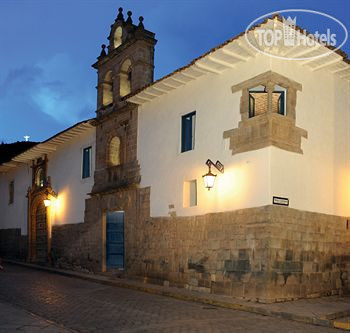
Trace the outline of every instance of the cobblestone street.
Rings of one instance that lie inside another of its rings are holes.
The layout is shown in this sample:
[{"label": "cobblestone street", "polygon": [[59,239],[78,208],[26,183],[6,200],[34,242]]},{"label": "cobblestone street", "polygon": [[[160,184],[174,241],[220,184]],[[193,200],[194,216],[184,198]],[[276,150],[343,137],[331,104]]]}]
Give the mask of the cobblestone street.
[{"label": "cobblestone street", "polygon": [[[6,311],[0,311],[0,332],[57,332],[57,327],[63,327],[69,330],[80,332],[282,332],[339,332],[339,330],[320,327],[238,311],[214,307],[131,290],[113,287],[82,280],[11,265],[7,264],[4,271],[0,272],[0,303],[4,309],[4,304],[28,311],[46,320],[54,322],[56,326],[50,326],[42,324],[35,328],[27,326],[9,329],[9,318]],[[23,319],[21,313],[16,315]]]}]

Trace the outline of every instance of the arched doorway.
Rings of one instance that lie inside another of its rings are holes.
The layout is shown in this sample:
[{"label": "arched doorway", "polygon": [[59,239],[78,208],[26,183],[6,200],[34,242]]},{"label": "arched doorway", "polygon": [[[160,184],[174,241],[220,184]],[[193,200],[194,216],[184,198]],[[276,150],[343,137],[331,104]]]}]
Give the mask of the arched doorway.
[{"label": "arched doorway", "polygon": [[43,202],[41,200],[36,207],[34,224],[35,228],[35,261],[45,263],[43,262],[47,262],[48,256],[48,240],[47,219],[47,215],[46,208]]}]

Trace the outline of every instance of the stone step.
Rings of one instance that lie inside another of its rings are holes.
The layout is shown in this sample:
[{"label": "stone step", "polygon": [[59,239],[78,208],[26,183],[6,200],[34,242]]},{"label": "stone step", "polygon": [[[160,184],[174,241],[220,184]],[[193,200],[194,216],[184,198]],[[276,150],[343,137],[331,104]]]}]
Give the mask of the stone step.
[{"label": "stone step", "polygon": [[350,316],[346,317],[345,317],[334,320],[334,327],[337,328],[350,331]]}]

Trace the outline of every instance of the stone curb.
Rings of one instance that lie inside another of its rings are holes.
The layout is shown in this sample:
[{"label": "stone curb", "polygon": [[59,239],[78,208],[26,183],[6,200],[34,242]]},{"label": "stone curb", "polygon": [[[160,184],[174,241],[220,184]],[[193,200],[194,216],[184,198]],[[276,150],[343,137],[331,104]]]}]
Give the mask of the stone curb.
[{"label": "stone curb", "polygon": [[204,295],[185,294],[167,289],[166,287],[158,286],[160,287],[147,285],[143,287],[140,283],[136,283],[131,281],[127,282],[104,276],[77,272],[53,268],[32,264],[10,260],[3,260],[4,262],[29,268],[53,273],[69,277],[73,277],[106,285],[124,288],[170,297],[181,300],[188,301],[221,307],[236,310],[248,312],[267,316],[280,318],[295,321],[314,325],[335,328],[334,320],[323,318],[309,316],[305,316],[288,312],[278,311],[274,311],[267,308],[258,307],[253,305],[249,305],[223,301],[211,298]]}]

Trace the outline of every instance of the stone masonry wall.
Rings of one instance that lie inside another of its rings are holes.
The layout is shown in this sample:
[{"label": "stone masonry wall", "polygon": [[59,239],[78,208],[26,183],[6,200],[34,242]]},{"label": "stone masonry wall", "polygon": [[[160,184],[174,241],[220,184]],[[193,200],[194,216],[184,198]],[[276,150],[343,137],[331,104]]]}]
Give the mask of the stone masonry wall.
[{"label": "stone masonry wall", "polygon": [[[339,294],[348,290],[348,274],[350,266],[350,238],[349,223],[346,218],[300,211],[286,207],[266,206],[229,212],[208,214],[203,216],[183,217],[146,218],[141,217],[134,229],[133,244],[127,244],[127,275],[138,276],[153,282],[169,281],[173,285],[183,286],[191,289],[223,294],[264,302],[270,302],[325,295]],[[147,215],[147,203],[144,210]]]},{"label": "stone masonry wall", "polygon": [[20,260],[26,260],[28,251],[28,243],[27,245],[28,240],[27,236],[21,234],[21,228],[13,228],[11,229],[0,229],[0,258],[6,258]]},{"label": "stone masonry wall", "polygon": [[95,257],[96,250],[95,246],[96,244],[93,239],[94,237],[94,231],[97,231],[97,225],[93,224],[78,223],[76,224],[56,225],[52,227],[52,247],[51,254],[52,264],[58,268],[78,270],[81,271],[99,271],[99,260]]},{"label": "stone masonry wall", "polygon": [[350,221],[346,218],[302,211],[280,206],[268,206],[189,217],[150,217],[149,201],[150,188],[132,187],[99,195],[95,195],[86,201],[85,222],[73,225],[53,226],[52,243],[55,262],[59,267],[97,271],[105,271],[105,236],[104,214],[108,211],[125,210],[125,268],[124,275],[150,282],[173,285],[201,291],[228,295],[263,302],[271,302],[347,293],[349,288],[350,258]]}]

